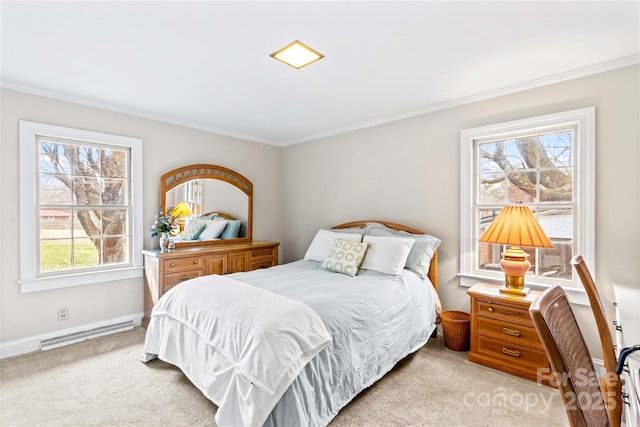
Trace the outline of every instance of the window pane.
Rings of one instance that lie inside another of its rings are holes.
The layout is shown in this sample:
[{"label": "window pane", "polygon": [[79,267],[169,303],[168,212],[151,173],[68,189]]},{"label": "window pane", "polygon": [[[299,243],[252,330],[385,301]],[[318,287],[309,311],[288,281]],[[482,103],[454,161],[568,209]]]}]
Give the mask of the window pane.
[{"label": "window pane", "polygon": [[541,154],[541,167],[558,167],[573,166],[573,131],[566,131],[547,134],[541,134],[539,138]]},{"label": "window pane", "polygon": [[569,167],[563,168],[541,169],[540,172],[540,184],[539,189],[541,202],[569,202],[573,201],[573,168]]},{"label": "window pane", "polygon": [[502,245],[483,243],[479,243],[479,269],[483,270],[496,271],[503,271],[500,265],[501,255],[503,249]]},{"label": "window pane", "polygon": [[559,278],[564,279],[571,280],[573,272],[570,262],[573,255],[572,246],[571,244],[555,243],[553,248],[544,248],[538,249],[540,263],[538,271],[538,275],[545,277]]},{"label": "window pane", "polygon": [[495,142],[481,143],[479,144],[478,156],[479,172],[491,172],[504,169],[500,165],[504,159],[504,141],[493,141]]},{"label": "window pane", "polygon": [[506,143],[507,163],[510,170],[515,170],[532,169],[537,167],[537,138],[533,136],[509,140]]},{"label": "window pane", "polygon": [[42,140],[39,145],[40,172],[69,174],[71,170],[71,164],[73,156],[73,151],[70,145],[62,144]]},{"label": "window pane", "polygon": [[74,146],[75,160],[73,163],[73,175],[90,176],[100,176],[100,149],[94,148],[87,146]]},{"label": "window pane", "polygon": [[127,152],[119,150],[107,149],[103,149],[101,157],[101,176],[109,178],[127,178]]},{"label": "window pane", "polygon": [[100,237],[102,233],[100,210],[98,209],[88,209],[79,208],[74,211],[74,237]]},{"label": "window pane", "polygon": [[72,196],[71,189],[65,183],[65,182],[70,185],[69,177],[65,175],[42,174],[40,175],[39,192],[40,204],[72,204]]},{"label": "window pane", "polygon": [[103,209],[102,226],[103,224],[102,234],[106,236],[121,235],[126,234],[127,214],[127,209]]},{"label": "window pane", "polygon": [[517,172],[511,172],[507,174],[508,183],[507,184],[507,191],[508,195],[507,199],[508,203],[536,203],[536,172],[531,170],[527,171]]},{"label": "window pane", "polygon": [[126,181],[121,179],[103,179],[102,204],[110,204],[123,205],[127,203],[127,188]]},{"label": "window pane", "polygon": [[553,243],[560,242],[571,243],[573,236],[573,215],[572,208],[547,208],[538,210],[537,217],[538,221],[545,233]]},{"label": "window pane", "polygon": [[127,239],[122,236],[117,237],[104,237],[104,243],[103,252],[104,256],[103,263],[108,264],[122,263],[127,262],[128,258],[127,249]]},{"label": "window pane", "polygon": [[40,237],[44,239],[72,238],[71,227],[71,216],[72,214],[70,210],[40,209]]},{"label": "window pane", "polygon": [[46,272],[70,269],[72,265],[72,258],[71,256],[72,244],[70,239],[61,239],[59,240],[41,240],[40,245],[40,271]]},{"label": "window pane", "polygon": [[74,241],[74,268],[92,267],[100,264],[99,248],[101,247],[101,238],[76,238]]},{"label": "window pane", "polygon": [[101,186],[100,182],[97,178],[83,177],[75,177],[73,180],[73,192],[76,199],[75,203],[79,205],[99,205],[101,201]]},{"label": "window pane", "polygon": [[506,197],[506,175],[502,172],[498,172],[494,173],[484,173],[480,175],[479,203],[486,204],[505,203]]}]

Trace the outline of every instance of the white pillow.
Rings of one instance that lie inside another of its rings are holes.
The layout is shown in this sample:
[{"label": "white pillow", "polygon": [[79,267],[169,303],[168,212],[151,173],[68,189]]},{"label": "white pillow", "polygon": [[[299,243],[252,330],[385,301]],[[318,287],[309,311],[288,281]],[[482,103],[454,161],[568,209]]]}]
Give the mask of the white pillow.
[{"label": "white pillow", "polygon": [[414,243],[414,239],[401,237],[379,236],[370,236],[364,236],[363,242],[369,243],[368,250],[361,266],[362,269],[368,269],[391,275],[399,275],[403,270],[412,246]]},{"label": "white pillow", "polygon": [[333,232],[328,230],[320,229],[316,234],[312,242],[308,248],[304,257],[305,260],[324,262],[332,249],[336,238],[353,242],[361,242],[362,238],[362,235],[356,234]]},{"label": "white pillow", "polygon": [[227,225],[227,221],[221,220],[206,220],[206,227],[201,233],[199,237],[200,240],[210,240],[218,238],[222,233]]}]

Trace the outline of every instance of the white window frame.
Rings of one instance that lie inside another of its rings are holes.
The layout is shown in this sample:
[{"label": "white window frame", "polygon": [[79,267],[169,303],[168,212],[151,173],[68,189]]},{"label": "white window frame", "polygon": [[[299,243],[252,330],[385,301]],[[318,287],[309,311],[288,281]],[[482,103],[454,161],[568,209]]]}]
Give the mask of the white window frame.
[{"label": "white window frame", "polygon": [[[575,125],[577,129],[573,146],[575,191],[574,196],[574,254],[582,255],[594,275],[595,267],[595,106],[579,109],[462,130],[460,138],[461,145],[460,218],[460,285],[469,287],[480,281],[499,283],[504,283],[504,273],[480,270],[476,264],[477,260],[473,213],[475,184],[474,171],[475,164],[474,153],[474,143],[491,138],[497,138],[515,133],[535,132],[538,128],[570,124]],[[553,284],[560,284],[567,293],[571,301],[580,304],[588,304],[584,291],[577,274],[573,274],[571,281],[538,278],[527,276],[526,285],[531,288],[543,289]]]},{"label": "white window frame", "polygon": [[[20,277],[19,281],[21,293],[26,293],[140,277],[143,273],[142,249],[143,243],[142,185],[143,181],[142,168],[142,140],[134,138],[20,120],[20,226]],[[71,139],[115,146],[129,150],[130,154],[131,218],[131,229],[129,241],[130,264],[126,266],[115,266],[109,269],[94,271],[71,272],[67,274],[43,277],[37,277],[38,266],[37,249],[39,238],[37,233],[39,217],[36,200],[37,196],[38,159],[37,136]]]}]

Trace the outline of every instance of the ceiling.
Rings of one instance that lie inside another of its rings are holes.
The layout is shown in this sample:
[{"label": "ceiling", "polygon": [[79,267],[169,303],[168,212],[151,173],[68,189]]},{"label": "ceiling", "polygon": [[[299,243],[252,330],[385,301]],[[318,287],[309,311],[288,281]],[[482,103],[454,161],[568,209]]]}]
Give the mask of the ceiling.
[{"label": "ceiling", "polygon": [[[276,145],[286,145],[399,119],[442,108],[640,62],[640,2],[593,2],[571,1],[532,2],[434,1],[410,2],[120,2],[1,2],[1,86]],[[268,55],[297,39],[326,56],[322,60],[296,71]]]}]

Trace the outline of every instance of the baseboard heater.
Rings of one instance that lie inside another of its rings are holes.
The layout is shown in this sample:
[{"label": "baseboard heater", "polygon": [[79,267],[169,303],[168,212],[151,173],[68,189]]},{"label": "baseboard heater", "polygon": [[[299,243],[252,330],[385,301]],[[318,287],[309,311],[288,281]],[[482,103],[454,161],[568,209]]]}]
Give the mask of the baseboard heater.
[{"label": "baseboard heater", "polygon": [[41,340],[41,350],[48,350],[92,338],[109,334],[133,329],[134,325],[133,319],[126,321],[89,329],[84,331],[80,331],[56,337]]}]

